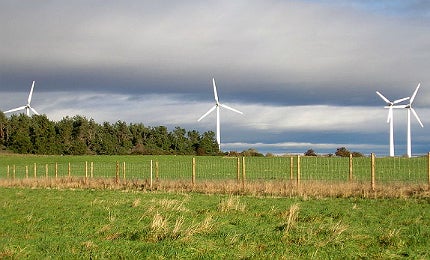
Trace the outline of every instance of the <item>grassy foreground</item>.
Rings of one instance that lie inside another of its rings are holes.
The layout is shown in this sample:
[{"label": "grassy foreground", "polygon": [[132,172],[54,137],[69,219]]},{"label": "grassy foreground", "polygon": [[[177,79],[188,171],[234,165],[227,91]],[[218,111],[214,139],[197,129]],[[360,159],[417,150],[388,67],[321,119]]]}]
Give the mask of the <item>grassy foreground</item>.
[{"label": "grassy foreground", "polygon": [[430,198],[376,199],[348,198],[283,198],[222,195],[208,195],[196,193],[186,193],[77,189],[52,189],[0,188],[0,259],[44,258],[129,259],[213,258],[256,258],[314,259],[369,258],[396,258],[409,257],[421,259],[430,259]]}]

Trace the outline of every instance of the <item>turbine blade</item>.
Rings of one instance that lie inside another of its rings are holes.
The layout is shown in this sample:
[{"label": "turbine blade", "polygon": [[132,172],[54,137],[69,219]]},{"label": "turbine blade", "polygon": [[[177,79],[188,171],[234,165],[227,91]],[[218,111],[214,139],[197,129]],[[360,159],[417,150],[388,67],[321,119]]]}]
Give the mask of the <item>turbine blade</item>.
[{"label": "turbine blade", "polygon": [[39,115],[40,115],[35,109],[30,106],[29,107],[32,111],[34,114]]},{"label": "turbine blade", "polygon": [[32,103],[31,102],[33,91],[35,83],[35,81],[33,81],[32,85],[28,99],[28,104]]},{"label": "turbine blade", "polygon": [[394,109],[405,108],[409,105],[393,105],[391,106],[384,106],[384,108],[389,108],[387,109],[393,108]]},{"label": "turbine blade", "polygon": [[382,99],[388,104],[391,104],[392,102],[388,100],[385,96],[383,96],[380,92],[376,91],[376,92],[381,98]]},{"label": "turbine blade", "polygon": [[413,113],[417,120],[421,126],[422,127],[424,127],[418,115],[414,109],[412,108],[409,109],[413,112]]},{"label": "turbine blade", "polygon": [[244,113],[238,110],[223,104],[221,104],[219,105],[225,108],[240,114],[242,114]]},{"label": "turbine blade", "polygon": [[217,106],[213,106],[213,107],[198,119],[197,121],[199,121],[206,117],[208,115],[213,111],[214,111]]},{"label": "turbine blade", "polygon": [[214,96],[216,102],[217,102],[218,104],[219,100],[216,87],[215,79],[213,77],[213,82]]},{"label": "turbine blade", "polygon": [[412,104],[416,96],[418,90],[420,86],[420,83],[419,83],[414,92],[410,100],[410,104]]},{"label": "turbine blade", "polygon": [[409,99],[411,97],[407,97],[393,101],[393,104],[396,104],[404,101]]},{"label": "turbine blade", "polygon": [[20,107],[8,110],[3,113],[8,113],[17,111],[22,110],[26,108],[26,106],[21,106],[23,107]]}]

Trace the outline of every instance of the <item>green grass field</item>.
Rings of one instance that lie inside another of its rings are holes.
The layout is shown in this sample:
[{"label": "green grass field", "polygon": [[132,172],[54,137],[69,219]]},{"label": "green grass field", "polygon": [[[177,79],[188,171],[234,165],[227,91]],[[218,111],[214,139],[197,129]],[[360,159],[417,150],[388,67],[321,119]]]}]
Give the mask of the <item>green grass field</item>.
[{"label": "green grass field", "polygon": [[0,259],[42,258],[85,259],[179,259],[187,258],[232,259],[244,258],[257,259],[265,258],[304,259],[354,259],[358,258],[379,259],[407,258],[430,259],[430,201],[429,197],[398,199],[324,198],[287,198],[216,195],[207,195],[195,193],[179,193],[78,189],[44,189],[0,188]]},{"label": "green grass field", "polygon": [[[58,176],[68,176],[68,164],[71,163],[70,171],[72,176],[85,176],[86,162],[88,175],[92,163],[94,177],[115,177],[117,162],[122,176],[125,162],[126,177],[130,179],[144,179],[149,177],[151,167],[149,162],[153,161],[153,174],[157,173],[160,179],[169,180],[190,180],[192,175],[192,156],[45,156],[23,155],[0,155],[0,178],[14,177],[25,178],[27,171],[29,176],[33,178],[36,167],[36,177],[47,176],[53,177],[57,171]],[[428,183],[429,175],[428,156],[413,158],[376,158],[375,165],[376,182]],[[247,157],[245,160],[246,180],[288,180],[297,176],[297,157],[293,157],[293,161],[288,157]],[[301,180],[330,181],[349,181],[349,158],[331,157],[300,157],[300,164]],[[239,172],[240,178],[244,169],[242,158],[212,156],[198,156],[196,160],[196,180],[236,180]],[[353,180],[361,182],[368,182],[371,178],[370,157],[353,158],[352,168],[353,172]]]}]

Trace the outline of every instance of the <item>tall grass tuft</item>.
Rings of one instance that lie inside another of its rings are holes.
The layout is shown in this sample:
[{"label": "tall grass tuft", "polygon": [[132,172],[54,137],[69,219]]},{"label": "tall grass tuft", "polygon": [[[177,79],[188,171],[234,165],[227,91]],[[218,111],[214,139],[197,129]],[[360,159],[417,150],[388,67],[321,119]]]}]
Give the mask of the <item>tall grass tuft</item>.
[{"label": "tall grass tuft", "polygon": [[187,240],[191,239],[194,235],[199,234],[207,233],[213,231],[213,217],[209,214],[202,222],[194,223],[189,225],[185,225],[185,217],[181,215],[182,216],[177,217],[175,221],[173,227],[170,223],[170,226],[168,218],[163,216],[157,212],[153,217],[151,223],[149,227],[149,232],[146,233],[146,239],[153,242],[156,242],[164,240]]},{"label": "tall grass tuft", "polygon": [[246,206],[245,204],[240,202],[240,200],[238,196],[230,196],[227,198],[222,200],[218,205],[218,209],[220,212],[237,211],[241,211],[241,212],[245,211]]},{"label": "tall grass tuft", "polygon": [[284,225],[284,234],[288,236],[289,232],[291,229],[296,227],[299,213],[300,208],[298,203],[294,203],[296,204],[291,205],[289,209],[283,215],[283,216],[286,221],[286,222]]},{"label": "tall grass tuft", "polygon": [[150,226],[150,239],[156,241],[160,241],[167,237],[168,231],[168,224],[167,219],[162,216],[161,214],[157,213],[153,216],[152,222]]}]

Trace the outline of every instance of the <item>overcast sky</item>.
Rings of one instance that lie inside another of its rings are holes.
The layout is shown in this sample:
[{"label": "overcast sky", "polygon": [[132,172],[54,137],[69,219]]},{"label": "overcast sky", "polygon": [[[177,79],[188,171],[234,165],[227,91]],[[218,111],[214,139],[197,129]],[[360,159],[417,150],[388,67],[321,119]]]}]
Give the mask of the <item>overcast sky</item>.
[{"label": "overcast sky", "polygon": [[[227,110],[221,110],[221,135],[222,149],[226,151],[255,148],[264,153],[303,153],[308,149],[314,149],[318,154],[334,153],[339,146],[367,154],[387,155],[389,150],[388,137],[387,110],[382,107],[386,104],[374,93],[378,90],[391,100],[411,96],[417,85],[422,83],[413,105],[425,126],[421,128],[413,117],[412,124],[412,154],[422,154],[430,151],[430,1],[408,0],[377,0],[229,1],[95,1],[30,1],[2,0],[0,6],[0,111],[25,105],[32,80],[36,81],[32,106],[52,120],[59,120],[67,116],[81,115],[98,121],[141,123],[150,126],[166,125],[170,130],[179,125],[188,130],[215,131],[215,112],[198,123],[198,118],[214,105],[212,77],[216,79],[220,101],[243,112],[244,116]],[[396,155],[406,154],[406,110],[396,110],[394,114]]]}]

